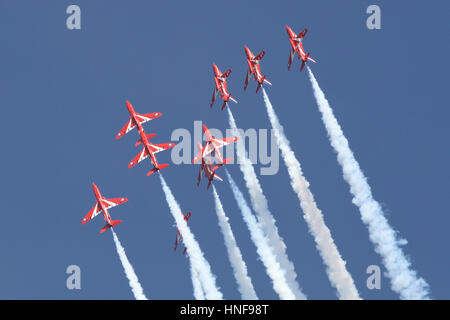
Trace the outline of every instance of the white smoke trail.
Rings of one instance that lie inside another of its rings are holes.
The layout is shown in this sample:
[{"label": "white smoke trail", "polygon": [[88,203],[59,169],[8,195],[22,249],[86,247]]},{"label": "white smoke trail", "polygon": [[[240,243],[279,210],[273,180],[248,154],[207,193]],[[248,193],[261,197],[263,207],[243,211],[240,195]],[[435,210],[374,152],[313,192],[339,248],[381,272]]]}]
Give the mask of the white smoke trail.
[{"label": "white smoke trail", "polygon": [[227,108],[229,119],[229,123],[234,135],[239,137],[238,145],[236,149],[240,169],[243,174],[251,199],[251,205],[258,217],[259,222],[263,230],[267,236],[279,263],[286,273],[286,279],[291,290],[297,299],[306,299],[306,296],[302,292],[296,280],[297,276],[293,263],[289,259],[287,255],[285,243],[278,233],[278,229],[275,224],[275,220],[268,208],[268,204],[250,159],[246,156],[243,137],[239,134],[235,120],[231,112],[230,108]]},{"label": "white smoke trail", "polygon": [[225,169],[234,197],[240,209],[244,221],[249,229],[251,238],[257,249],[257,252],[266,269],[266,272],[271,279],[274,290],[282,300],[294,300],[295,296],[289,286],[285,277],[285,273],[278,262],[272,248],[269,244],[267,237],[264,234],[254,215],[252,213],[243,195],[227,170]]},{"label": "white smoke trail", "polygon": [[330,142],[336,153],[338,161],[342,168],[345,181],[349,184],[351,193],[354,196],[352,202],[359,208],[362,220],[369,230],[369,237],[375,247],[375,251],[381,255],[383,263],[387,270],[387,274],[391,281],[392,290],[400,294],[401,299],[429,299],[429,289],[428,285],[424,279],[417,276],[417,272],[411,269],[411,264],[400,247],[401,243],[397,238],[396,233],[386,219],[379,203],[373,199],[371,189],[355,158],[347,140],[330,106],[316,80],[311,70],[308,68],[309,76],[316,101],[329,137]]},{"label": "white smoke trail", "polygon": [[[196,300],[205,300],[205,295],[199,279],[198,273],[193,269],[192,264],[190,261],[190,266],[191,277],[193,285],[193,293]],[[189,259],[190,260],[190,256]]]},{"label": "white smoke trail", "polygon": [[230,260],[238,287],[243,300],[257,300],[258,298],[255,291],[250,277],[248,276],[247,267],[244,261],[240,250],[237,244],[227,217],[224,211],[223,206],[215,188],[213,184],[213,193],[215,202],[217,217],[218,215],[219,225],[224,236],[225,243],[227,250],[228,256]]},{"label": "white smoke trail", "polygon": [[291,148],[290,143],[286,136],[264,88],[262,89],[264,101],[277,143],[281,150],[283,159],[287,167],[293,190],[297,195],[307,223],[310,232],[313,236],[318,250],[326,267],[328,277],[331,283],[337,290],[339,299],[351,300],[360,299],[352,277],[346,268],[346,263],[342,258],[335,244],[330,231],[325,223],[323,215],[316,203],[313,195],[309,188],[309,183],[304,176],[299,162]]},{"label": "white smoke trail", "polygon": [[133,268],[126,255],[125,251],[112,227],[111,229],[112,233],[117,252],[118,254],[126,275],[129,281],[129,284],[131,288],[136,300],[147,300],[145,295]]},{"label": "white smoke trail", "polygon": [[205,292],[205,295],[208,300],[223,300],[223,295],[216,286],[215,277],[212,273],[210,265],[205,258],[201,249],[185,220],[181,210],[171,191],[161,173],[159,172],[162,187],[170,210],[176,222],[177,227],[180,231],[183,238],[183,242],[191,259],[192,266],[199,276],[199,279]]}]

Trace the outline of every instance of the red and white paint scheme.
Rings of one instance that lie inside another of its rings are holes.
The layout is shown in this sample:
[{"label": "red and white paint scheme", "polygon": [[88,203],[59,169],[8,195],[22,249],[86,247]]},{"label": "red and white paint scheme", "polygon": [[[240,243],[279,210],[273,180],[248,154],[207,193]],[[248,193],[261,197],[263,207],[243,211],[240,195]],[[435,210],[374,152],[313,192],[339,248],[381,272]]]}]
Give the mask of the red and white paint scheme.
[{"label": "red and white paint scheme", "polygon": [[85,224],[100,213],[102,213],[107,224],[100,230],[100,234],[104,232],[110,228],[122,222],[122,220],[111,220],[111,216],[107,210],[115,206],[119,205],[128,201],[128,199],[124,197],[121,198],[107,199],[102,196],[97,186],[93,182],[93,190],[96,198],[96,202],[93,208],[89,212],[82,220],[81,223]]},{"label": "red and white paint scheme", "polygon": [[[222,181],[224,180],[221,177],[216,174],[215,170],[216,170],[223,165],[223,163],[219,164],[215,165],[217,166],[212,167],[212,165],[210,157],[206,157],[208,158],[202,158],[202,160],[199,171],[198,177],[197,186],[199,186],[201,180],[201,176],[202,172],[204,172],[204,176],[208,179],[208,182],[207,189],[209,189],[212,182],[215,179]],[[201,147],[200,143],[198,146]]]},{"label": "red and white paint scheme", "polygon": [[[180,230],[178,229],[176,236],[175,242],[174,251],[176,251],[178,244],[183,242],[183,239]],[[189,212],[184,215],[184,219],[188,224],[188,221],[191,216],[191,212]],[[185,254],[187,249],[188,248],[184,247],[183,254]]]},{"label": "red and white paint scheme", "polygon": [[205,146],[202,147],[200,143],[198,143],[199,151],[195,156],[192,161],[195,163],[208,156],[214,152],[218,163],[221,164],[225,164],[233,161],[233,158],[225,159],[224,160],[219,149],[227,145],[238,141],[238,137],[230,137],[219,139],[213,136],[212,135],[206,125],[202,126],[204,132],[207,139]]},{"label": "red and white paint scheme", "polygon": [[266,75],[262,76],[259,63],[265,54],[264,50],[260,52],[257,56],[254,56],[254,55],[247,46],[244,47],[247,58],[247,61],[249,69],[247,73],[247,74],[244,86],[244,90],[246,90],[250,76],[253,75],[254,79],[254,80],[258,82],[258,85],[256,91],[257,93],[264,82],[270,85],[273,85],[266,79]]},{"label": "red and white paint scheme", "polygon": [[222,110],[228,105],[228,101],[231,100],[236,103],[238,102],[231,96],[231,95],[227,90],[227,78],[230,74],[232,69],[228,69],[225,73],[222,74],[219,68],[214,64],[213,63],[214,78],[215,84],[215,88],[213,92],[212,99],[210,106],[212,108],[216,98],[217,94],[220,94],[220,98],[224,100],[221,110]]},{"label": "red and white paint scheme", "polygon": [[169,164],[159,164],[156,158],[155,154],[161,151],[169,149],[175,147],[175,143],[153,144],[148,140],[157,134],[146,134],[143,129],[139,130],[140,138],[135,145],[137,146],[142,143],[143,145],[142,151],[128,164],[129,169],[149,156],[154,168],[148,172],[147,175],[148,176],[160,170],[169,166]]},{"label": "red and white paint scheme", "polygon": [[288,70],[290,70],[294,55],[297,54],[297,56],[302,62],[300,69],[301,72],[309,59],[311,61],[315,63],[317,62],[314,59],[310,57],[310,53],[305,53],[302,42],[302,40],[305,36],[308,30],[307,28],[306,28],[297,35],[294,33],[292,29],[288,26],[286,26],[286,30],[289,36],[289,41],[291,45],[290,55],[289,57],[288,66]]},{"label": "red and white paint scheme", "polygon": [[154,168],[146,174],[148,176],[159,170],[160,170],[169,166],[169,164],[159,164],[155,156],[155,154],[161,151],[169,149],[175,146],[175,143],[155,144],[149,143],[149,139],[153,138],[157,134],[146,134],[143,128],[142,124],[146,122],[154,119],[159,117],[163,114],[159,112],[146,114],[143,115],[136,113],[131,103],[127,100],[126,105],[130,115],[130,119],[128,122],[120,131],[116,136],[116,139],[119,139],[134,128],[137,127],[140,137],[140,139],[136,142],[135,147],[143,143],[143,149],[128,165],[129,169],[135,165],[148,157],[150,157],[152,163]]},{"label": "red and white paint scheme", "polygon": [[136,127],[138,127],[138,130],[141,131],[143,130],[142,124],[146,122],[157,118],[163,115],[159,112],[145,114],[143,115],[136,113],[132,105],[129,101],[126,101],[126,105],[128,110],[130,114],[130,118],[128,122],[120,131],[116,136],[116,139],[119,139]]}]

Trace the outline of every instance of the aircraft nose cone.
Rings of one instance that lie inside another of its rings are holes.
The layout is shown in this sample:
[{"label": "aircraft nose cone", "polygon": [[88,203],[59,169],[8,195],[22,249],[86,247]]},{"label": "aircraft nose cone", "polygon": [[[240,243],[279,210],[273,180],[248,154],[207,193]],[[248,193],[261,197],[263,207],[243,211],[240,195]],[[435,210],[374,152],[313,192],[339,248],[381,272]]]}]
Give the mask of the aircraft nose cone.
[{"label": "aircraft nose cone", "polygon": [[131,113],[133,109],[132,106],[132,104],[128,101],[126,101],[126,104],[127,108],[129,111]]}]

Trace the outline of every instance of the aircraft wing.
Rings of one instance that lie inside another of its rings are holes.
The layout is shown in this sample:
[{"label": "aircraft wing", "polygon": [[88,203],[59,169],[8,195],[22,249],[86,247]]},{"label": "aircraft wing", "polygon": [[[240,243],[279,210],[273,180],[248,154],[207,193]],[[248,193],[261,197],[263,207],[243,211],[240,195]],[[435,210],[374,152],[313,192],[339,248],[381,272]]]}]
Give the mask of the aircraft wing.
[{"label": "aircraft wing", "polygon": [[100,206],[96,200],[96,202],[94,206],[89,212],[82,220],[82,224],[84,224],[86,223],[96,216],[100,213],[102,212]]},{"label": "aircraft wing", "polygon": [[147,153],[145,146],[140,153],[128,164],[129,169],[130,168],[132,167],[143,160],[149,156],[148,151]]},{"label": "aircraft wing", "polygon": [[195,163],[203,158],[205,158],[209,155],[214,151],[214,149],[210,144],[206,144],[206,146],[199,151],[195,156],[193,159],[193,163]]},{"label": "aircraft wing", "polygon": [[102,203],[105,207],[107,209],[108,209],[126,202],[129,200],[127,198],[121,197],[122,198],[105,199],[101,199]]},{"label": "aircraft wing", "polygon": [[[162,116],[162,113],[158,112],[154,112],[156,113],[150,113],[142,115],[136,113],[135,116],[139,123],[142,124],[146,122]],[[136,125],[133,121],[131,117],[130,116],[130,120],[127,123],[119,132],[116,136],[116,140],[120,138],[130,131],[136,127]]]},{"label": "aircraft wing", "polygon": [[151,113],[140,115],[142,114],[136,114],[136,118],[137,118],[140,124],[142,124],[146,122],[157,118],[163,115],[161,114],[163,113],[157,112],[153,113]]},{"label": "aircraft wing", "polygon": [[116,139],[118,139],[120,138],[130,131],[136,126],[133,122],[131,118],[130,119],[127,123],[119,132],[116,136]]},{"label": "aircraft wing", "polygon": [[253,59],[257,60],[261,60],[265,54],[265,50],[262,51]]},{"label": "aircraft wing", "polygon": [[245,91],[248,85],[249,80],[251,73],[250,67],[249,69],[246,76],[244,86],[244,91]]},{"label": "aircraft wing", "polygon": [[232,70],[230,69],[228,69],[223,75],[222,73],[222,77],[227,78],[230,74]]},{"label": "aircraft wing", "polygon": [[308,30],[306,27],[305,29],[300,32],[296,38],[299,39],[300,39],[304,38]]},{"label": "aircraft wing", "polygon": [[173,143],[166,143],[164,144],[152,144],[151,143],[150,148],[153,153],[157,153],[161,151],[169,149],[174,147],[176,145]]},{"label": "aircraft wing", "polygon": [[238,139],[238,137],[228,137],[226,138],[220,139],[216,138],[212,138],[212,142],[216,148],[220,148],[226,145],[236,142]]}]

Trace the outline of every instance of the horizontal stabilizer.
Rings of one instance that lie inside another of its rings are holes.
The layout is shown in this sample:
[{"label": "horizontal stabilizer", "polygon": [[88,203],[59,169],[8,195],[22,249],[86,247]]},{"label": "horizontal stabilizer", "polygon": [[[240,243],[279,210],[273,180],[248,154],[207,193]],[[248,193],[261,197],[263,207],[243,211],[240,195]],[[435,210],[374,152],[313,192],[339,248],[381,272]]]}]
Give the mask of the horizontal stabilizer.
[{"label": "horizontal stabilizer", "polygon": [[[151,133],[153,134],[146,134],[146,137],[148,140],[156,136],[156,133]],[[135,145],[136,147],[139,146],[142,142],[142,141],[140,138],[136,143]]]},{"label": "horizontal stabilizer", "polygon": [[111,228],[112,227],[113,227],[123,222],[121,221],[123,220],[114,220],[116,221],[111,221],[111,224],[106,224],[100,231],[100,233],[102,233]]},{"label": "horizontal stabilizer", "polygon": [[238,103],[237,100],[230,95],[229,98],[229,100],[230,98],[233,102]]},{"label": "horizontal stabilizer", "polygon": [[156,172],[165,168],[169,166],[169,164],[162,164],[157,167],[155,167],[147,173],[147,176],[149,176]]},{"label": "horizontal stabilizer", "polygon": [[158,170],[161,170],[167,167],[169,167],[169,164],[160,164]]},{"label": "horizontal stabilizer", "polygon": [[257,94],[262,85],[262,83],[258,83],[256,91]]},{"label": "horizontal stabilizer", "polygon": [[305,66],[306,62],[304,61],[303,60],[300,68],[300,72],[302,72]]},{"label": "horizontal stabilizer", "polygon": [[235,158],[225,158],[227,159],[223,159],[223,164],[227,164],[232,162],[234,159]]},{"label": "horizontal stabilizer", "polygon": [[227,107],[227,101],[224,101],[222,107],[221,106],[221,111],[223,111],[225,107],[226,105]]}]

